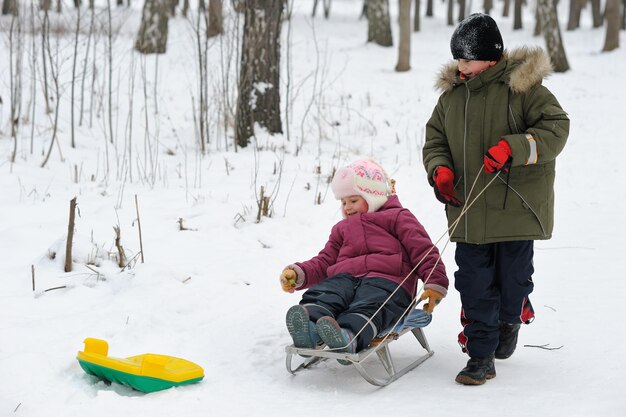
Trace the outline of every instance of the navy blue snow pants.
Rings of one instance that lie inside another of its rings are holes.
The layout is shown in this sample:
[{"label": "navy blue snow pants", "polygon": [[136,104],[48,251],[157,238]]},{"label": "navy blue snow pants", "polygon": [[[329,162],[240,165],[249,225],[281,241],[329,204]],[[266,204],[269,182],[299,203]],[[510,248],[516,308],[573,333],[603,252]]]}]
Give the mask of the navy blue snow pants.
[{"label": "navy blue snow pants", "polygon": [[460,293],[462,305],[461,318],[463,329],[458,338],[463,351],[468,353],[470,357],[484,358],[493,354],[498,346],[499,334],[499,321],[510,323],[529,323],[534,316],[533,310],[528,297],[533,289],[532,275],[534,271],[533,264],[533,241],[513,241],[479,245],[473,244],[457,243],[455,257],[459,269],[455,274],[455,287]]},{"label": "navy blue snow pants", "polygon": [[[393,324],[400,318],[412,301],[411,296],[395,282],[385,278],[356,278],[348,274],[339,274],[328,278],[307,290],[304,294],[300,304],[306,306],[310,319],[314,322],[324,316],[330,316],[336,319],[340,326],[351,331],[356,334],[363,330],[357,337],[357,351],[365,348],[376,335]],[[384,302],[397,287],[398,289],[388,302]],[[375,312],[385,303],[382,309],[376,315]],[[366,324],[371,316],[371,322]]]}]

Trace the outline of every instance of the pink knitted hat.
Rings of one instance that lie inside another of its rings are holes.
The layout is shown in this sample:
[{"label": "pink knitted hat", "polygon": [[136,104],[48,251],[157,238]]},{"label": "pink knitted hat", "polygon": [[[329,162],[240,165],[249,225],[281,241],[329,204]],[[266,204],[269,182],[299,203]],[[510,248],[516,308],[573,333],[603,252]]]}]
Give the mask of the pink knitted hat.
[{"label": "pink knitted hat", "polygon": [[368,212],[375,212],[386,202],[390,193],[390,185],[386,174],[383,168],[372,160],[358,160],[347,166],[338,170],[335,175],[332,181],[331,186],[336,199],[340,199],[346,197],[354,195],[359,195],[363,197],[368,204]]}]

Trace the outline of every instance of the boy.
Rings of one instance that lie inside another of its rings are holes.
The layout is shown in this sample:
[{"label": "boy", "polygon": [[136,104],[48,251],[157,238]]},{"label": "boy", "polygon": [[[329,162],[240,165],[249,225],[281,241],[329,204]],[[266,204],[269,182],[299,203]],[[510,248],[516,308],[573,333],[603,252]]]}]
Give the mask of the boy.
[{"label": "boy", "polygon": [[[443,92],[427,124],[423,158],[429,181],[434,188],[437,199],[446,205],[451,240],[457,243],[455,257],[458,269],[455,275],[455,286],[461,295],[463,331],[459,335],[459,344],[471,358],[455,379],[466,385],[479,385],[496,376],[494,359],[507,359],[515,350],[520,324],[532,321],[534,312],[528,297],[533,289],[533,240],[551,238],[553,222],[555,159],[565,145],[569,130],[569,119],[553,95],[540,82],[552,69],[548,56],[539,48],[522,48],[505,53],[501,35],[494,20],[486,14],[473,14],[459,24],[452,36],[450,46],[455,60],[443,68],[436,85]],[[457,226],[452,226],[461,215],[464,203],[469,204],[493,178],[497,177],[463,215]]]}]

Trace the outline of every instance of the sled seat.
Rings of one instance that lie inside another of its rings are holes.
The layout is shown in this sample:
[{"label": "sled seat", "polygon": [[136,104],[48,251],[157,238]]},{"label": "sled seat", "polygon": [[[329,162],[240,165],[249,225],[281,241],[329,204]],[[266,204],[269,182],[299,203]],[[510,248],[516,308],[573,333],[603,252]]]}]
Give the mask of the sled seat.
[{"label": "sled seat", "polygon": [[[431,350],[423,330],[432,320],[431,314],[419,309],[413,309],[405,318],[395,326],[388,328],[373,340],[368,347],[356,353],[350,353],[333,351],[324,345],[317,349],[297,348],[293,344],[286,347],[286,366],[288,371],[293,374],[314,364],[329,359],[342,359],[350,362],[367,382],[377,386],[384,386],[388,385],[416,367],[432,356],[435,352]],[[397,370],[390,353],[389,346],[391,342],[398,339],[405,334],[411,332],[425,351],[417,359],[401,369]],[[382,363],[387,375],[379,376],[374,376],[369,366],[365,368],[364,364],[370,356],[375,357]],[[292,360],[294,355],[304,356],[304,362],[293,369]]]}]

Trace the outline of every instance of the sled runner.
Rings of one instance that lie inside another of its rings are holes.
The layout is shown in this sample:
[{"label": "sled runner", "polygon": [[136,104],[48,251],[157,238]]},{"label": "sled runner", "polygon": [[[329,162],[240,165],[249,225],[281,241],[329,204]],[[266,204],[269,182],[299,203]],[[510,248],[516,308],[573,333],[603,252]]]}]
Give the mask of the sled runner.
[{"label": "sled runner", "polygon": [[108,343],[104,340],[88,338],[84,340],[85,347],[84,351],[78,351],[77,358],[80,365],[86,373],[93,375],[105,380],[126,385],[143,392],[152,392],[197,382],[203,379],[204,375],[203,369],[195,363],[177,357],[155,354],[144,354],[121,359],[108,356]]},{"label": "sled runner", "polygon": [[[420,309],[413,309],[403,321],[381,333],[372,341],[368,347],[357,353],[351,353],[332,351],[325,346],[319,349],[298,348],[292,345],[286,347],[286,366],[288,371],[293,374],[318,362],[329,359],[340,359],[350,361],[367,382],[377,386],[384,386],[388,385],[419,365],[434,354],[429,345],[423,330],[432,320],[432,315]],[[409,332],[413,334],[425,352],[414,361],[398,371],[394,364],[389,348],[389,344]],[[388,375],[382,377],[373,375],[369,366],[363,366],[370,356],[377,357]],[[291,367],[294,354],[304,357],[304,362],[295,368]]]}]

